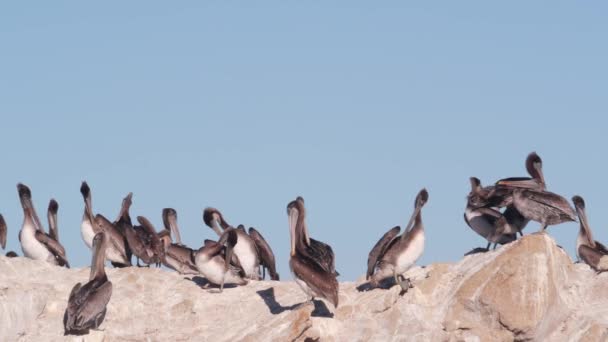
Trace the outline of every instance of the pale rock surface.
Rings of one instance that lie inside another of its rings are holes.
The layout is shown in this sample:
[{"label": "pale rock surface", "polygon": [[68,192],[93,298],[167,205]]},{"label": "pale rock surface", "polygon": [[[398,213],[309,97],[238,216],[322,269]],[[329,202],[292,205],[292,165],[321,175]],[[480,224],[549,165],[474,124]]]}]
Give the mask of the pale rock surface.
[{"label": "pale rock surface", "polygon": [[251,282],[248,286],[228,288],[221,295],[200,287],[204,279],[185,277],[163,269],[145,268],[107,269],[114,288],[102,329],[81,337],[63,336],[62,320],[69,293],[75,283],[88,281],[89,268],[70,270],[23,258],[0,258],[0,341],[204,341],[289,341],[293,340],[354,341],[608,341],[608,274],[597,274],[584,264],[573,264],[568,255],[546,234],[532,234],[492,252],[471,255],[454,264],[433,264],[424,268],[416,267],[407,273],[415,286],[402,296],[398,287],[360,292],[356,287],[364,282],[340,284],[340,306],[336,309],[323,305],[294,307],[306,298],[295,282]]}]

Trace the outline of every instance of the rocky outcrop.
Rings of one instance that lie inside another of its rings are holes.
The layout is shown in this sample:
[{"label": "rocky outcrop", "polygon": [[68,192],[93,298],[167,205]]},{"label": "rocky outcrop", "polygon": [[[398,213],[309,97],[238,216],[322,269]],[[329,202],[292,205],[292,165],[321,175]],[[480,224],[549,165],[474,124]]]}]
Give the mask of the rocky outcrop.
[{"label": "rocky outcrop", "polygon": [[275,341],[310,340],[333,341],[395,340],[428,341],[600,341],[608,339],[608,274],[597,274],[584,264],[574,264],[547,234],[532,234],[492,252],[471,255],[454,264],[435,264],[410,270],[407,274],[415,286],[402,295],[399,287],[366,291],[362,283],[340,283],[340,305],[337,309],[321,304],[297,306],[306,298],[294,282],[251,282],[248,286],[228,288],[221,294],[214,289],[205,289],[205,279],[186,277],[165,270],[142,268],[108,269],[108,276],[115,286],[102,329],[81,337],[63,337],[62,320],[69,292],[74,284],[88,280],[88,269],[69,270],[22,258],[0,258],[0,341],[46,341],[82,339],[93,341],[179,341],[198,340],[221,341]]}]

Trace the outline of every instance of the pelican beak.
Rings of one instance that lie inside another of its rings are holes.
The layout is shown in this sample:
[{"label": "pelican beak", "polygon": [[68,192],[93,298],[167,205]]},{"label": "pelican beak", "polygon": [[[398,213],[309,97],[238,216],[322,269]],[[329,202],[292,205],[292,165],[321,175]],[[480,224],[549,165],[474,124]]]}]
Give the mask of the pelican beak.
[{"label": "pelican beak", "polygon": [[[414,211],[411,216],[405,228],[404,232],[406,232],[413,228],[413,224],[416,217],[417,217],[421,210],[421,206],[416,206]],[[402,235],[405,236],[405,234]]]},{"label": "pelican beak", "polygon": [[296,228],[298,217],[299,216],[298,211],[294,209],[290,209],[289,214],[288,212],[289,225],[290,233],[291,247],[290,254],[291,256],[295,255],[296,243]]},{"label": "pelican beak", "polygon": [[512,179],[506,179],[498,181],[496,184],[501,186],[521,188],[532,189],[538,189],[539,185],[537,180],[533,178],[514,178]]},{"label": "pelican beak", "polygon": [[215,231],[218,236],[221,236],[222,234],[222,232],[219,220],[217,219],[213,219],[211,222],[211,228]]}]

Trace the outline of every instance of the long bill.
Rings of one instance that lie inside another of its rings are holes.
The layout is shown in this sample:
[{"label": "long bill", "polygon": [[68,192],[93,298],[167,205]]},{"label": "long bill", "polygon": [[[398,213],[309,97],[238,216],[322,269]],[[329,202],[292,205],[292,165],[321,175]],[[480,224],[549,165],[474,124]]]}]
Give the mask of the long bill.
[{"label": "long bill", "polygon": [[595,248],[595,241],[592,234],[590,227],[589,227],[585,209],[583,204],[582,208],[580,205],[575,205],[576,210],[580,220],[580,226],[581,228],[584,232],[588,241],[589,245],[593,248]]},{"label": "long bill", "polygon": [[93,240],[93,253],[91,265],[91,271],[89,281],[93,280],[94,278],[98,278],[104,276],[105,274],[104,264],[105,260],[105,253],[107,241],[108,238],[106,233],[101,232],[96,234]]},{"label": "long bill", "polygon": [[290,234],[290,255],[293,256],[296,254],[296,244],[297,238],[298,238],[296,229],[298,221],[299,214],[297,210],[295,209],[290,209],[289,215],[288,215]]},{"label": "long bill", "polygon": [[173,213],[169,213],[171,214],[168,214],[168,221],[170,229],[171,232],[174,237],[177,244],[181,245],[182,243],[181,237],[178,225],[177,224],[177,217]]},{"label": "long bill", "polygon": [[405,237],[413,227],[416,217],[419,215],[421,208],[420,206],[416,206],[414,211],[411,216],[406,226],[405,227],[403,235],[402,233],[402,238],[406,238]]}]

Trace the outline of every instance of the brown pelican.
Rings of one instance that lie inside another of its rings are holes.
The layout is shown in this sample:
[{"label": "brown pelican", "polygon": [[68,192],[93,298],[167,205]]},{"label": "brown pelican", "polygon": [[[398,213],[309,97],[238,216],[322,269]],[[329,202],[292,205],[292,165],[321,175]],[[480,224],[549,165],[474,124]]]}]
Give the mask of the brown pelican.
[{"label": "brown pelican", "polygon": [[110,261],[114,267],[121,267],[132,266],[131,261],[127,251],[127,245],[125,244],[125,240],[123,236],[115,226],[104,216],[98,213],[94,218],[94,231],[99,232],[104,232],[107,236],[109,243],[105,251],[105,258]]},{"label": "brown pelican", "polygon": [[39,220],[32,202],[30,188],[20,183],[17,186],[20,199],[24,214],[24,221],[19,235],[19,239],[25,256],[37,260],[43,260],[55,265],[64,266],[69,267],[64,247],[57,241],[51,238],[44,230]]},{"label": "brown pelican", "polygon": [[470,177],[471,187],[471,191],[467,198],[467,204],[464,215],[465,222],[477,233],[489,242],[485,250],[489,250],[491,244],[494,243],[494,249],[499,244],[505,244],[515,240],[516,236],[513,234],[514,228],[512,228],[507,220],[501,212],[491,207],[478,207],[479,203],[484,201],[479,198],[486,195],[479,179],[474,177]]},{"label": "brown pelican", "polygon": [[255,228],[251,227],[249,229],[249,235],[254,242],[256,247],[257,252],[260,262],[261,269],[263,273],[261,279],[265,279],[265,271],[267,268],[271,280],[280,281],[279,275],[276,271],[275,258],[274,254],[272,250],[269,245],[261,234]]},{"label": "brown pelican", "polygon": [[89,281],[85,284],[77,283],[72,289],[69,296],[68,303],[64,316],[64,327],[65,335],[72,334],[87,334],[89,329],[97,329],[104,319],[106,312],[106,307],[110,299],[112,292],[112,284],[108,279],[104,269],[105,251],[106,247],[109,243],[107,234],[101,232],[96,234],[93,240],[93,254]]},{"label": "brown pelican", "polygon": [[539,231],[544,232],[547,226],[559,224],[565,222],[576,221],[576,215],[574,211],[567,200],[561,196],[551,192],[517,188],[513,190],[513,204],[515,208],[525,219],[535,221],[541,223],[541,228]]},{"label": "brown pelican", "polygon": [[[532,177],[516,177],[501,179],[496,183],[497,187],[507,190],[515,188],[521,188],[542,191],[546,190],[546,185],[542,168],[542,159],[534,152],[532,152],[527,156],[525,164],[527,172]],[[515,228],[518,233],[523,236],[522,231],[529,222],[513,205],[508,205],[503,214],[512,227]]]},{"label": "brown pelican", "polygon": [[[112,224],[106,217],[102,216],[98,220],[93,212],[91,190],[86,181],[82,181],[80,191],[83,197],[85,206],[81,224],[81,235],[83,240],[88,247],[92,249],[92,240],[96,233],[101,231],[100,225],[107,229],[106,233],[108,234],[110,243],[106,251],[106,257],[114,267],[122,267],[131,266],[131,252],[123,232],[118,229],[116,223]],[[123,215],[125,207],[125,197],[119,216]],[[128,218],[128,209],[130,205],[130,194],[128,194],[129,202],[126,207],[126,214]]]},{"label": "brown pelican", "polygon": [[[162,213],[165,230],[158,234],[164,246],[164,257],[162,260],[163,264],[168,267],[175,270],[181,274],[197,274],[199,273],[194,262],[194,251],[182,244],[179,228],[177,224],[177,214],[175,210],[171,208],[165,208]],[[174,236],[176,243],[172,243],[172,236]]]},{"label": "brown pelican", "polygon": [[138,267],[140,258],[147,265],[155,264],[159,266],[164,255],[164,246],[153,225],[148,219],[142,216],[138,216],[137,219],[140,225],[138,226],[132,226],[125,222],[121,222],[121,227],[125,232],[127,240],[133,254],[139,259],[137,261]]},{"label": "brown pelican", "polygon": [[59,239],[57,221],[58,204],[56,200],[52,199],[51,199],[48,207],[47,214],[49,230],[49,236],[55,240],[55,241],[59,241]]},{"label": "brown pelican", "polygon": [[315,298],[324,298],[337,307],[339,300],[339,285],[336,278],[337,277],[334,266],[334,257],[333,252],[321,248],[317,249],[313,248],[309,242],[314,241],[307,235],[305,219],[306,215],[303,198],[299,197],[297,199],[289,203],[287,207],[287,212],[289,220],[290,236],[291,243],[289,264],[294,277],[295,281],[310,298],[311,304]]},{"label": "brown pelican", "polygon": [[[248,279],[258,280],[259,276],[260,260],[258,256],[255,243],[243,228],[235,230],[238,236],[237,243],[234,249],[234,255],[236,255]],[[205,208],[203,215],[203,219],[206,225],[211,228],[221,237],[224,231],[232,227],[225,221],[225,220],[219,210],[212,208]]]},{"label": "brown pelican", "polygon": [[580,228],[576,243],[576,247],[577,257],[598,272],[608,271],[608,250],[604,245],[599,242],[594,240],[592,233],[587,220],[587,216],[585,210],[585,203],[582,197],[578,196],[574,196],[572,199],[578,215],[580,223]]},{"label": "brown pelican", "polygon": [[402,235],[398,238],[399,229],[396,227],[390,230],[382,237],[369,253],[367,278],[372,286],[378,287],[381,281],[392,276],[405,292],[410,287],[410,283],[409,279],[399,280],[408,269],[412,267],[424,251],[425,239],[424,228],[421,216],[421,210],[428,200],[428,192],[423,188],[416,197],[414,211]]},{"label": "brown pelican", "polygon": [[238,237],[237,230],[233,228],[228,228],[218,242],[209,240],[205,240],[205,244],[196,252],[194,257],[196,266],[199,272],[211,283],[220,286],[220,292],[223,292],[224,283],[230,283],[240,285],[246,285],[247,283],[243,270],[238,268],[231,264],[234,246],[238,243]]},{"label": "brown pelican", "polygon": [[6,249],[7,235],[7,226],[3,216],[0,213],[0,247],[1,245],[2,249]]},{"label": "brown pelican", "polygon": [[92,208],[91,190],[87,183],[88,182],[83,181],[80,188],[80,191],[83,197],[85,206],[81,224],[81,236],[87,247],[92,248],[92,242],[96,232],[94,222],[94,216]]},{"label": "brown pelican", "polygon": [[527,171],[531,177],[516,177],[501,179],[495,184],[499,186],[504,186],[529,189],[541,191],[546,189],[544,177],[542,169],[542,160],[534,151],[528,155],[525,163]]}]

